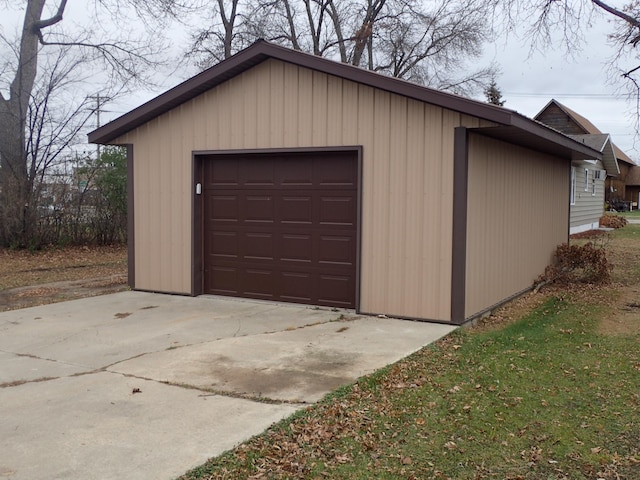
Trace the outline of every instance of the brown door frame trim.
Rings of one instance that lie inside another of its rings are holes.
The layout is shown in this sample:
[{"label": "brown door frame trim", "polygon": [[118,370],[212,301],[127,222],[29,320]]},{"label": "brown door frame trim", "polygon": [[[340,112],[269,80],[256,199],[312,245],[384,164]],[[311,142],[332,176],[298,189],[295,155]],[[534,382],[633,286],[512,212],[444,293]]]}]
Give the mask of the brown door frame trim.
[{"label": "brown door frame trim", "polygon": [[122,147],[126,148],[127,174],[126,184],[127,198],[127,257],[128,279],[128,286],[135,291],[135,221],[134,198],[134,148],[133,144],[123,144]]},{"label": "brown door frame trim", "polygon": [[360,314],[361,263],[362,201],[363,161],[363,148],[360,144],[353,146],[307,147],[283,148],[214,150],[192,150],[192,269],[191,296],[201,295],[203,291],[203,265],[204,251],[203,232],[204,212],[202,196],[196,193],[196,185],[203,182],[202,176],[203,170],[203,157],[219,155],[243,155],[276,154],[315,153],[319,152],[330,153],[340,152],[355,153],[357,157],[357,195],[356,246],[355,311]]},{"label": "brown door frame trim", "polygon": [[455,127],[454,134],[453,210],[452,249],[451,305],[451,322],[460,325],[465,322],[466,298],[466,264],[467,242],[468,186],[468,130],[464,127]]}]

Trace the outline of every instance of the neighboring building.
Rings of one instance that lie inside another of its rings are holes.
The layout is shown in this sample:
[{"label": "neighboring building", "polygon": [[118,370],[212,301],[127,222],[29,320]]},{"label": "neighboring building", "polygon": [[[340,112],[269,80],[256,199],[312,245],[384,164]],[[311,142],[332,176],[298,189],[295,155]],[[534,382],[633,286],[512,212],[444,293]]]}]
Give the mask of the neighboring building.
[{"label": "neighboring building", "polygon": [[602,160],[572,160],[570,202],[570,234],[575,234],[599,228],[599,221],[604,212],[605,198],[605,180],[608,172],[615,172],[619,170],[613,145],[608,134],[591,134],[587,135],[568,135],[572,138],[602,153]]},{"label": "neighboring building", "polygon": [[601,152],[510,110],[474,101],[261,41],[89,134],[90,142],[127,146],[129,158],[129,281],[133,289],[191,295],[216,294],[356,309],[360,312],[460,324],[529,289],[551,260],[556,246],[568,240],[571,160],[602,159]]},{"label": "neighboring building", "polygon": [[[596,126],[587,119],[556,100],[552,100],[533,118],[561,132],[570,135],[603,134]],[[627,195],[627,177],[631,168],[635,167],[635,163],[631,158],[612,142],[613,149],[616,157],[617,169],[606,168],[607,172],[605,183],[605,202],[616,206],[626,202],[625,206],[638,201],[637,196],[634,200],[631,190]]]},{"label": "neighboring building", "polygon": [[626,198],[631,202],[633,210],[634,209],[640,208],[640,166],[632,166],[627,175],[626,182],[626,186],[625,190]]}]

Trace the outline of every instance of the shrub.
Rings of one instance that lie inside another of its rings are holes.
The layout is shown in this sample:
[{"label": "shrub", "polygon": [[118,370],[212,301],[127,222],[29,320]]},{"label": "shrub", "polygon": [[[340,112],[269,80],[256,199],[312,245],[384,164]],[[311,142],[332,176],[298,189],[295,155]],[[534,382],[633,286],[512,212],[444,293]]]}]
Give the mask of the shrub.
[{"label": "shrub", "polygon": [[544,273],[538,280],[542,284],[553,283],[566,285],[572,283],[607,283],[610,279],[611,266],[606,256],[606,250],[602,247],[589,242],[583,245],[575,245],[563,244],[558,246],[554,255],[554,262],[546,268]]},{"label": "shrub", "polygon": [[627,225],[627,221],[624,217],[617,215],[610,214],[606,214],[601,217],[599,223],[600,227],[613,228],[617,229],[623,227]]}]

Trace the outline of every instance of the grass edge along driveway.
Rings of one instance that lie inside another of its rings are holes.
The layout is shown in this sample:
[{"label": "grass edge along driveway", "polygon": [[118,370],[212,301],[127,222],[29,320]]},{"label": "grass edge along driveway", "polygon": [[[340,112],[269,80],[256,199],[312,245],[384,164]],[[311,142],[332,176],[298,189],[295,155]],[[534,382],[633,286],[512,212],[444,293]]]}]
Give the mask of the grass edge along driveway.
[{"label": "grass edge along driveway", "polygon": [[596,289],[587,287],[563,291],[557,290],[538,297],[537,306],[517,321],[493,328],[463,329],[397,363],[357,381],[227,453],[184,475],[181,480],[232,478],[322,478],[581,479],[640,479],[640,334],[623,335],[601,334],[600,321],[612,313],[611,299],[617,295],[615,286]]}]

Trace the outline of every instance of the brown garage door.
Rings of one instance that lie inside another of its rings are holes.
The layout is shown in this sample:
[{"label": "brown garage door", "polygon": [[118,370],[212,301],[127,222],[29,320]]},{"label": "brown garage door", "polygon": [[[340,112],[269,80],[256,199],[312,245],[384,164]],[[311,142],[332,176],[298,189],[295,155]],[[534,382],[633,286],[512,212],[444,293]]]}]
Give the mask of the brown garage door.
[{"label": "brown garage door", "polygon": [[328,306],[355,307],[356,287],[357,193],[357,155],[353,152],[228,155],[211,155],[203,159],[204,183],[204,289],[205,293]]}]

